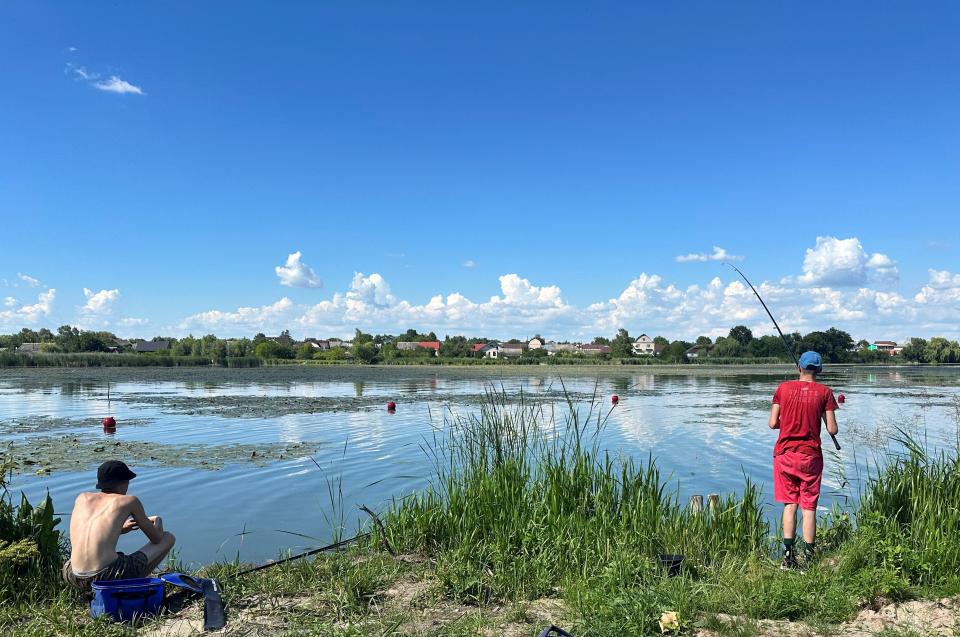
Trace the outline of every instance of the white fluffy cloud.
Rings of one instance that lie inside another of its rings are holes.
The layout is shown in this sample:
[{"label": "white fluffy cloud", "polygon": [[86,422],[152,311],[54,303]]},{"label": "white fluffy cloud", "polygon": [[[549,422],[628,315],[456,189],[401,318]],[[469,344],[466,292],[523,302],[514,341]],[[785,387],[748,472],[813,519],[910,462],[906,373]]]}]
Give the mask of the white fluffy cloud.
[{"label": "white fluffy cloud", "polygon": [[320,332],[341,333],[347,325],[386,331],[396,331],[400,325],[430,325],[441,331],[457,329],[481,331],[494,330],[500,332],[513,329],[520,332],[542,330],[550,327],[557,329],[561,324],[571,328],[570,319],[574,318],[573,308],[564,302],[558,286],[537,286],[516,274],[507,274],[499,277],[501,294],[492,296],[486,302],[475,302],[457,292],[446,295],[436,294],[423,305],[395,298],[389,285],[380,274],[355,273],[348,292],[334,294],[333,298],[310,307],[296,320],[302,329]]},{"label": "white fluffy cloud", "polygon": [[684,255],[679,255],[675,257],[676,261],[681,263],[688,262],[725,261],[742,261],[744,257],[730,254],[724,249],[714,245],[712,254],[698,253],[691,253]]},{"label": "white fluffy cloud", "polygon": [[0,312],[0,325],[7,329],[18,329],[25,324],[33,324],[51,314],[56,293],[56,289],[49,289],[39,293],[36,304],[22,305],[20,307],[10,306],[15,308]]},{"label": "white fluffy cloud", "polygon": [[17,299],[13,297],[8,296],[4,298],[3,305],[6,307],[13,307],[17,305],[18,303]]},{"label": "white fluffy cloud", "polygon": [[287,297],[283,297],[275,303],[258,307],[241,307],[232,312],[215,310],[194,314],[183,319],[179,324],[180,330],[187,330],[199,328],[208,329],[225,329],[231,333],[243,333],[250,330],[268,330],[277,325],[282,325],[291,318],[290,313],[294,306],[293,302]]},{"label": "white fluffy cloud", "polygon": [[[706,284],[681,287],[664,281],[660,275],[643,273],[628,283],[616,297],[580,308],[566,302],[558,285],[537,285],[513,272],[499,277],[500,293],[484,301],[474,301],[457,292],[435,295],[423,304],[398,298],[382,275],[355,273],[347,290],[312,306],[297,306],[285,297],[273,305],[227,312],[215,310],[194,315],[181,322],[182,330],[198,327],[247,335],[253,330],[277,332],[291,327],[306,335],[349,335],[356,326],[373,332],[396,332],[411,326],[444,334],[462,333],[505,338],[524,337],[537,332],[556,338],[588,338],[624,327],[635,333],[662,334],[671,338],[692,338],[703,333],[713,337],[726,334],[734,324],[745,324],[757,334],[772,334],[774,328],[750,289],[737,278],[714,278]],[[761,282],[756,286],[785,331],[805,332],[837,325],[858,337],[902,339],[912,335],[942,334],[954,338],[960,335],[954,318],[960,310],[960,275],[931,270],[930,280],[913,299],[895,292],[864,287],[852,288]]]},{"label": "white fluffy cloud", "polygon": [[96,292],[84,287],[83,292],[86,301],[85,305],[80,308],[81,313],[87,315],[103,315],[111,313],[115,302],[119,297],[120,293],[118,289],[105,290],[105,289]]},{"label": "white fluffy cloud", "polygon": [[477,267],[477,263],[473,260],[467,259],[469,260],[464,261],[462,265],[465,268],[471,269]]},{"label": "white fluffy cloud", "polygon": [[322,286],[322,283],[314,270],[301,261],[302,253],[298,251],[288,255],[285,265],[276,267],[275,271],[282,285],[289,287],[318,288]]},{"label": "white fluffy cloud", "polygon": [[868,254],[857,237],[841,239],[831,236],[817,237],[815,247],[807,249],[803,263],[803,273],[797,278],[797,282],[803,285],[820,286],[858,286],[873,282],[888,282],[895,281],[899,275],[896,263],[887,255],[880,253]]},{"label": "white fluffy cloud", "polygon": [[126,81],[115,75],[111,75],[108,79],[93,82],[93,86],[98,90],[117,94],[128,94],[145,95],[145,93],[141,88]]},{"label": "white fluffy cloud", "polygon": [[[757,334],[772,334],[774,328],[750,289],[733,272],[701,284],[679,286],[654,273],[643,273],[626,283],[612,298],[580,306],[567,303],[559,286],[535,283],[515,272],[499,276],[499,292],[485,299],[472,299],[459,292],[436,293],[424,302],[408,300],[395,292],[382,274],[355,272],[346,289],[334,293],[328,299],[312,305],[297,305],[285,297],[273,304],[230,311],[213,310],[189,316],[180,323],[180,330],[203,328],[225,335],[248,335],[255,331],[276,332],[285,329],[312,336],[350,335],[356,326],[371,332],[395,333],[410,327],[446,334],[469,334],[503,338],[524,337],[540,332],[549,338],[587,338],[626,327],[631,333],[661,334],[671,338],[725,335],[734,324],[745,324]],[[942,270],[929,270],[927,283],[906,295],[885,285],[874,287],[870,284],[896,277],[896,263],[883,253],[868,254],[857,239],[819,238],[803,259],[803,274],[776,282],[760,281],[756,287],[786,332],[803,332],[835,326],[859,338],[900,340],[913,335],[960,337],[960,274]]]},{"label": "white fluffy cloud", "polygon": [[145,318],[127,317],[119,319],[118,324],[125,327],[131,327],[142,326],[146,325],[150,323],[149,319]]},{"label": "white fluffy cloud", "polygon": [[939,271],[931,268],[928,272],[928,281],[914,297],[916,302],[924,306],[944,306],[948,308],[955,303],[960,303],[960,274],[955,274],[945,270]]}]

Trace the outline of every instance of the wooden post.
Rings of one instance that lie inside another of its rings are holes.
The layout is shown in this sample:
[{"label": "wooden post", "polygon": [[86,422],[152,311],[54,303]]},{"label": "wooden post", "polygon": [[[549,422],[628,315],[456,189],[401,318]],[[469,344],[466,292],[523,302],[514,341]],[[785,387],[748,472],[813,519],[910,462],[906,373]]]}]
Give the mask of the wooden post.
[{"label": "wooden post", "polygon": [[708,508],[711,513],[716,513],[719,506],[719,494],[709,494],[707,497],[707,502]]},{"label": "wooden post", "polygon": [[689,505],[689,509],[694,513],[702,513],[704,506],[703,495],[694,495],[690,497]]}]

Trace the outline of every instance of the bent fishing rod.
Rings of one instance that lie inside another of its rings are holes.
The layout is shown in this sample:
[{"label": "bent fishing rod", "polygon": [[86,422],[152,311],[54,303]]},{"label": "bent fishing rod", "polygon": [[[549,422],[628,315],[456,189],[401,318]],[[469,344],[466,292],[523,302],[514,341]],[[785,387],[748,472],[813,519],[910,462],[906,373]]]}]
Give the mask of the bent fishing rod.
[{"label": "bent fishing rod", "polygon": [[[724,262],[739,274],[751,289],[761,304],[773,323],[786,349],[793,359],[798,369],[799,367],[799,360],[794,350],[789,344],[783,332],[769,309],[756,289],[743,272],[731,263]],[[836,450],[841,450],[841,447],[835,435],[830,432],[830,436],[835,446]]]}]

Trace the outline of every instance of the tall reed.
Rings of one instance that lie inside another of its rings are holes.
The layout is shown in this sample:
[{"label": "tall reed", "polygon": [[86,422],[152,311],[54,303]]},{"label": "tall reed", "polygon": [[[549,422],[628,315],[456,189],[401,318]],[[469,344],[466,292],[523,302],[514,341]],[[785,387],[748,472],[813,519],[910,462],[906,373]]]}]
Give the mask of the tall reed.
[{"label": "tall reed", "polygon": [[886,464],[868,478],[857,513],[858,530],[861,535],[870,535],[880,546],[874,552],[874,561],[885,565],[910,584],[934,585],[960,573],[960,461],[957,453],[960,449],[932,451],[905,430],[900,430],[895,437],[896,444],[905,451],[890,456]]},{"label": "tall reed", "polygon": [[629,563],[642,571],[654,571],[659,553],[684,553],[690,567],[704,567],[728,556],[744,556],[765,551],[769,532],[756,486],[748,482],[742,494],[727,496],[713,512],[693,513],[682,506],[675,488],[669,488],[652,457],[643,462],[599,450],[599,436],[609,415],[595,402],[583,406],[569,402],[558,416],[553,408],[521,396],[520,404],[510,403],[504,393],[490,390],[478,415],[448,418],[428,449],[436,464],[432,487],[394,505],[387,518],[392,541],[405,549],[432,552],[446,563],[448,584],[458,596],[482,601],[492,597],[519,598],[545,594],[569,580],[599,576],[613,564]]}]

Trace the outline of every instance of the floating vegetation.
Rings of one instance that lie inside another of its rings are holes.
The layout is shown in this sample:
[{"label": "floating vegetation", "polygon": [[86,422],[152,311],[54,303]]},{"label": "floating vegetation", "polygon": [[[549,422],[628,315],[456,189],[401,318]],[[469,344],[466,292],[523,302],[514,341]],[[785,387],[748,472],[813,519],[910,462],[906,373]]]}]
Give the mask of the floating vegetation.
[{"label": "floating vegetation", "polygon": [[[13,434],[36,433],[67,429],[98,428],[102,426],[99,418],[69,418],[46,416],[41,415],[0,421],[0,434]],[[141,418],[135,419],[123,419],[123,427],[139,426],[153,423],[153,419]]]},{"label": "floating vegetation", "polygon": [[[261,396],[214,395],[192,396],[146,393],[131,393],[117,396],[116,400],[138,405],[154,405],[164,410],[187,415],[213,415],[230,418],[272,418],[286,415],[346,411],[383,407],[386,399],[381,395],[367,395],[352,397],[318,397],[265,395]],[[427,400],[447,404],[479,405],[484,401],[484,394],[442,393],[418,393],[413,394],[417,401]],[[536,396],[539,402],[567,402],[561,391],[539,391]],[[591,400],[591,394],[581,393],[569,394],[579,401]],[[521,402],[523,396],[518,392],[511,402]]]},{"label": "floating vegetation", "polygon": [[130,464],[170,467],[192,467],[215,470],[228,464],[250,463],[262,466],[275,461],[306,457],[315,453],[321,443],[312,442],[261,444],[203,445],[174,445],[132,440],[116,440],[100,438],[88,440],[67,436],[43,436],[8,443],[0,452],[0,465],[7,463],[14,472],[44,474],[62,471],[80,471],[97,465],[106,460],[120,458]]}]

